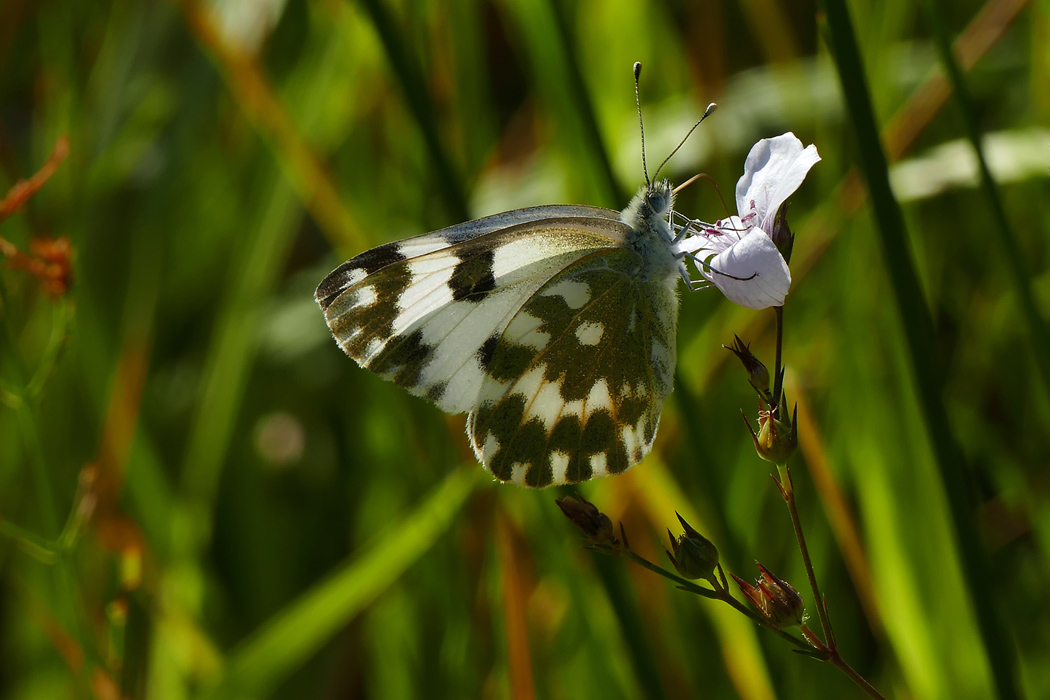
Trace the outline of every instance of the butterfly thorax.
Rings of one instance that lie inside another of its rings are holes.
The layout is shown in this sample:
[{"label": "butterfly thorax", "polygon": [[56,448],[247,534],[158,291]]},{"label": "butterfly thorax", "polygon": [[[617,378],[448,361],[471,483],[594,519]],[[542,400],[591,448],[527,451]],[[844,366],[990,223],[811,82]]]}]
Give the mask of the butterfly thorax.
[{"label": "butterfly thorax", "polygon": [[666,179],[642,187],[629,204],[621,213],[621,219],[630,229],[627,242],[639,255],[645,263],[639,272],[642,278],[649,280],[663,279],[677,275],[678,262],[674,255],[672,244],[674,238],[668,222],[668,215],[673,205],[674,195],[671,185]]}]

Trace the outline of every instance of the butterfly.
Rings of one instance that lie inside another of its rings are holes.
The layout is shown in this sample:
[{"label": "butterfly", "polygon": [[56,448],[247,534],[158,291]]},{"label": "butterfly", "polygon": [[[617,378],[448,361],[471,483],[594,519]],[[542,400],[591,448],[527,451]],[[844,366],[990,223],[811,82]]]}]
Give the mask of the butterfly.
[{"label": "butterfly", "polygon": [[646,183],[622,212],[579,204],[538,206],[496,214],[365,251],[336,268],[319,285],[314,296],[338,345],[363,367],[431,401],[448,414],[467,413],[467,433],[476,457],[498,480],[539,488],[620,473],[641,461],[652,448],[664,401],[672,390],[676,359],[677,283],[680,275],[690,282],[674,243],[685,234],[671,223],[675,191],[667,180],[650,181],[646,172]]}]

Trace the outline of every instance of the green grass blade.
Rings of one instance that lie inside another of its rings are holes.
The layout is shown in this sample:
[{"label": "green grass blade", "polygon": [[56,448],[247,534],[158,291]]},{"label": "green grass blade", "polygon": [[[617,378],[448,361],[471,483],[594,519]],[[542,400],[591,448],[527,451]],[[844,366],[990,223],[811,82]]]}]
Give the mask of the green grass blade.
[{"label": "green grass blade", "polygon": [[849,14],[844,0],[825,0],[828,33],[843,92],[858,143],[860,166],[869,190],[887,271],[904,330],[915,382],[938,469],[948,501],[969,594],[999,696],[1005,699],[1018,698],[1015,655],[994,598],[988,561],[976,523],[974,502],[966,461],[951,431],[942,395],[944,384],[943,364],[938,356],[934,324],[922,292],[906,241],[903,213],[890,188],[886,159],[881,144],[865,75]]},{"label": "green grass blade", "polygon": [[438,178],[438,182],[449,216],[457,222],[469,219],[468,209],[462,183],[440,139],[433,103],[425,85],[422,72],[406,49],[411,44],[398,35],[393,19],[381,0],[361,0],[370,17],[405,96],[406,101],[421,131]]},{"label": "green grass blade", "polygon": [[639,685],[645,693],[645,697],[657,700],[667,697],[656,662],[649,643],[645,624],[636,601],[631,598],[625,571],[626,561],[614,561],[606,555],[595,552],[593,556],[596,571],[618,620],[628,655]]},{"label": "green grass blade", "polygon": [[[574,190],[590,204],[619,208],[626,204],[626,193],[616,180],[608,153],[601,135],[593,103],[586,90],[569,27],[556,3],[521,0],[507,0],[508,9],[519,26],[537,93],[541,96],[558,144],[572,164]],[[630,79],[630,66],[624,65],[624,82]]]},{"label": "green grass blade", "polygon": [[226,673],[218,685],[203,697],[226,698],[248,695],[266,695],[403,574],[405,570],[423,555],[445,531],[480,479],[476,464],[452,472],[412,514],[391,517],[391,527],[372,547],[303,595],[248,639],[230,657]]},{"label": "green grass blade", "polygon": [[[548,7],[557,38],[562,47],[559,54],[564,60],[564,76],[573,108],[577,113],[587,150],[595,164],[599,174],[604,198],[610,202],[609,206],[618,207],[624,206],[630,194],[621,187],[613,171],[609,154],[601,135],[593,102],[589,95],[569,27],[564,16],[565,9],[564,4],[552,0],[548,0]],[[624,66],[626,76],[628,66]]]},{"label": "green grass blade", "polygon": [[993,227],[994,234],[998,236],[998,245],[1008,264],[1012,283],[1020,301],[1022,312],[1027,322],[1039,375],[1045,392],[1050,396],[1050,333],[1036,303],[1029,274],[1020,247],[1012,230],[999,192],[988,165],[981,142],[981,136],[965,77],[953,51],[949,37],[934,0],[922,0],[921,4],[926,14],[942,64],[953,89],[953,94],[978,162],[980,177],[980,187],[990,207],[997,226]]}]

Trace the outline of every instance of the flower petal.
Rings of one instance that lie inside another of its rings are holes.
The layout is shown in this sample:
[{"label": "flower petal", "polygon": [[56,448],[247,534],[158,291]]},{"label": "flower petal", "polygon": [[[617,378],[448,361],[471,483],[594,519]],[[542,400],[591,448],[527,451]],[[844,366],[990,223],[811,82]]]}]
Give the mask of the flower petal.
[{"label": "flower petal", "polygon": [[791,283],[790,271],[783,258],[767,234],[759,228],[753,228],[736,243],[723,252],[708,259],[707,262],[711,269],[700,267],[701,273],[721,291],[730,301],[752,309],[762,309],[783,304]]},{"label": "flower petal", "polygon": [[773,220],[780,207],[802,183],[811,167],[821,159],[814,144],[803,148],[802,143],[793,133],[789,132],[776,137],[761,140],[753,146],[745,162],[744,173],[736,185],[736,197],[739,216],[748,224],[756,226],[768,232],[773,230]]}]

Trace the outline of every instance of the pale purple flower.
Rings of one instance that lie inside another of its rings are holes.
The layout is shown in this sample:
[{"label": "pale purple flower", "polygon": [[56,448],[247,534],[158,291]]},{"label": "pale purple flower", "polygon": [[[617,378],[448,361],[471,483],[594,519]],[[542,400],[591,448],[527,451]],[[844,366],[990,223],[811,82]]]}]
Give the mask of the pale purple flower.
[{"label": "pale purple flower", "polygon": [[677,252],[692,254],[707,265],[697,263],[697,268],[705,278],[733,302],[756,310],[783,304],[791,283],[790,269],[771,238],[777,213],[802,183],[811,167],[820,160],[815,144],[805,147],[793,133],[789,132],[776,137],[762,140],[754,145],[745,162],[744,173],[736,185],[736,201],[739,215],[710,224],[693,221],[688,225],[694,233],[678,242]]}]

